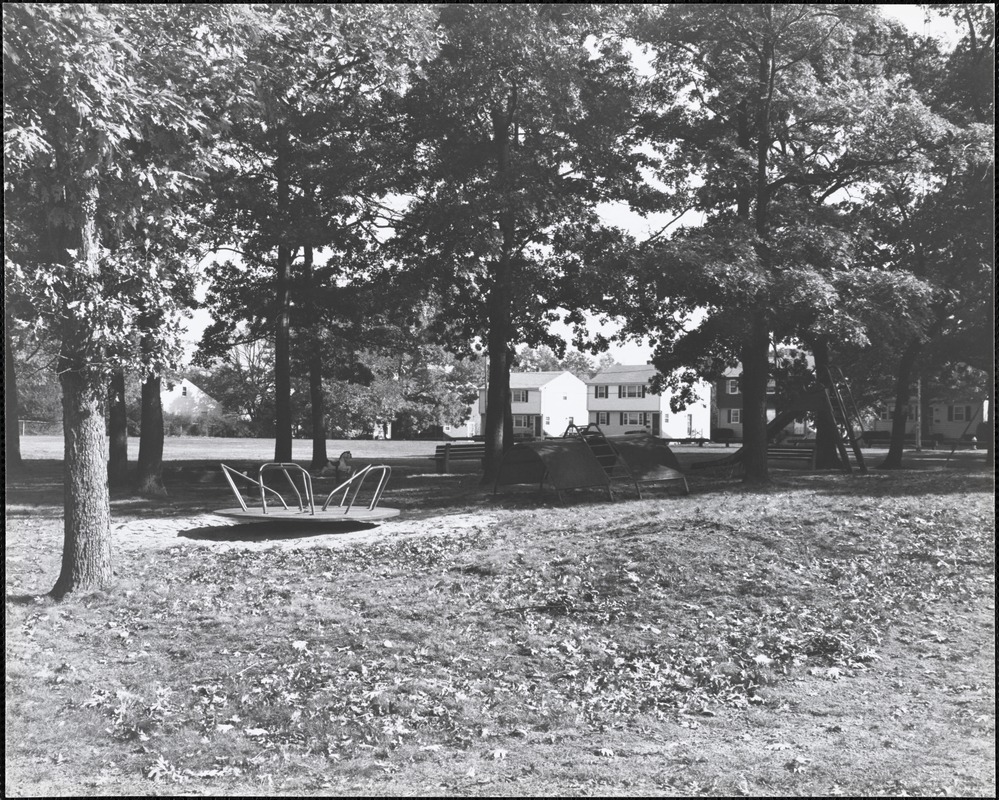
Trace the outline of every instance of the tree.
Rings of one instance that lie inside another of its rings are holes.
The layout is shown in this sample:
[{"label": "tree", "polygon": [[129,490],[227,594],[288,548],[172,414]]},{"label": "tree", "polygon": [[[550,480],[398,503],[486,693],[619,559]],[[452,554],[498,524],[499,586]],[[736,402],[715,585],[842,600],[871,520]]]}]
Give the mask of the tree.
[{"label": "tree", "polygon": [[[106,586],[112,578],[105,414],[107,374],[133,358],[138,315],[153,307],[165,309],[163,324],[153,332],[156,350],[166,358],[173,347],[170,318],[177,305],[171,291],[177,265],[150,264],[128,252],[108,252],[101,237],[144,210],[143,200],[180,197],[193,183],[210,116],[200,104],[206,90],[231,62],[222,30],[237,31],[238,7],[109,6],[13,4],[4,7],[5,134],[6,252],[15,266],[13,280],[17,293],[31,302],[34,319],[49,327],[60,343],[58,371],[62,388],[65,441],[65,531],[62,569],[52,593],[58,597],[78,588]],[[135,159],[136,150],[148,149],[148,160]]]},{"label": "tree", "polygon": [[559,357],[550,347],[543,345],[537,348],[524,347],[516,352],[512,366],[519,371],[530,372],[553,371],[568,371],[585,381],[597,372],[591,359],[583,353],[577,350],[566,351],[563,357]]},{"label": "tree", "polygon": [[561,301],[561,245],[603,229],[594,210],[601,201],[637,196],[642,186],[639,169],[648,160],[634,148],[638,95],[633,65],[613,27],[624,12],[616,7],[553,5],[455,5],[439,6],[439,23],[445,37],[440,54],[416,77],[406,99],[410,117],[406,134],[418,144],[410,178],[417,196],[399,227],[394,245],[401,264],[427,291],[451,324],[452,343],[482,341],[489,364],[484,483],[492,480],[504,447],[512,444],[509,379],[515,344],[565,346],[548,332]]},{"label": "tree", "polygon": [[5,306],[4,317],[4,340],[5,358],[4,377],[5,433],[5,458],[10,468],[17,468],[22,466],[22,459],[20,445],[18,390],[12,335],[11,331],[13,324]]},{"label": "tree", "polygon": [[[293,413],[291,395],[292,328],[296,324],[311,325],[313,340],[317,335],[317,293],[338,276],[313,265],[314,252],[328,247],[360,262],[355,271],[365,268],[364,255],[374,238],[375,219],[382,210],[378,199],[392,186],[395,155],[391,113],[394,94],[403,88],[409,73],[434,43],[427,7],[344,4],[263,6],[257,13],[267,20],[261,36],[248,53],[248,77],[255,90],[230,106],[231,127],[224,143],[230,169],[216,181],[215,218],[219,245],[238,245],[245,266],[226,261],[211,272],[214,284],[207,302],[217,321],[205,332],[205,345],[228,346],[238,322],[248,320],[253,338],[268,332],[274,343],[275,395],[275,461],[291,460]],[[296,283],[307,286],[310,292],[295,294]],[[309,277],[303,281],[295,273],[299,266]],[[312,392],[322,383],[318,374]]]},{"label": "tree", "polygon": [[[836,203],[847,187],[865,187],[895,170],[911,168],[949,129],[927,109],[911,86],[885,75],[883,57],[898,36],[865,6],[763,5],[740,6],[674,5],[654,9],[635,35],[654,49],[659,110],[648,129],[666,159],[659,176],[672,190],[673,209],[695,208],[705,213],[705,225],[646,242],[636,259],[634,282],[620,282],[617,308],[630,320],[625,333],[652,334],[660,343],[653,360],[664,376],[681,365],[719,374],[724,365],[741,361],[746,482],[766,483],[766,402],[771,344],[806,336],[817,342],[864,338],[863,327],[845,304],[845,290],[865,277],[855,266],[855,243]],[[695,308],[707,313],[697,326],[686,323]]]},{"label": "tree", "polygon": [[[915,375],[936,376],[938,389],[947,392],[945,376],[964,372],[967,364],[988,376],[982,395],[993,402],[994,380],[994,100],[991,83],[983,83],[980,75],[994,63],[994,9],[986,6],[933,6],[956,21],[964,36],[951,53],[941,53],[932,40],[916,39],[894,53],[930,107],[953,126],[945,146],[934,148],[923,170],[894,175],[853,212],[858,224],[868,230],[869,245],[861,251],[866,271],[887,272],[923,287],[906,309],[886,305],[878,336],[870,336],[875,352],[873,358],[893,358],[895,410],[891,446],[882,468],[901,467],[906,423],[904,409],[909,405]],[[994,440],[991,436],[987,463],[994,464]]]}]

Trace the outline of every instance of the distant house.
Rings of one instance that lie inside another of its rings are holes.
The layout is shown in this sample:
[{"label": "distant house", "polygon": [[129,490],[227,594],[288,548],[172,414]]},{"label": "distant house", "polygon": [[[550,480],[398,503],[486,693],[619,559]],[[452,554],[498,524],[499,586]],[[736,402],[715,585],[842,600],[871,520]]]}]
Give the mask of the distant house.
[{"label": "distant house", "polygon": [[[582,424],[587,418],[586,393],[586,384],[569,371],[558,372],[510,373],[511,403],[514,437],[525,437],[561,436],[570,423]],[[479,404],[480,430],[484,432],[487,406],[487,390],[481,386]]]},{"label": "distant house", "polygon": [[682,412],[676,413],[670,409],[671,394],[653,394],[648,387],[657,371],[652,365],[613,365],[599,372],[586,383],[588,421],[599,425],[604,432],[611,435],[644,429],[655,435],[673,439],[710,437],[710,386],[704,381],[697,385],[698,400]]},{"label": "distant house", "polygon": [[[728,369],[711,385],[717,417],[712,428],[712,438],[724,438],[717,435],[717,430],[731,430],[730,438],[743,439],[743,421],[742,417],[743,397],[741,386],[742,369],[741,365]],[[769,423],[776,415],[776,382],[772,378],[768,381],[766,417]],[[808,431],[807,423],[795,421],[787,429],[792,435],[805,435]]]},{"label": "distant house", "polygon": [[[965,435],[976,436],[978,425],[989,421],[989,409],[987,400],[959,400],[955,402],[934,401],[929,404],[929,417],[924,427],[928,436],[946,440],[958,439]],[[885,402],[878,408],[875,418],[865,422],[865,429],[874,432],[888,432],[892,430],[894,414],[894,402]],[[906,417],[906,435],[915,434],[917,398],[912,398],[909,405],[902,411]]]},{"label": "distant house", "polygon": [[202,431],[208,418],[222,412],[220,404],[198,387],[185,378],[177,381],[165,383],[161,393],[161,399],[164,416],[167,420],[167,428],[174,432],[190,433],[193,426],[198,426]]},{"label": "distant house", "polygon": [[442,432],[444,437],[453,439],[472,438],[480,434],[480,420],[476,406],[473,405],[468,408],[468,418],[465,423],[458,425],[454,425],[446,424],[442,426]]}]

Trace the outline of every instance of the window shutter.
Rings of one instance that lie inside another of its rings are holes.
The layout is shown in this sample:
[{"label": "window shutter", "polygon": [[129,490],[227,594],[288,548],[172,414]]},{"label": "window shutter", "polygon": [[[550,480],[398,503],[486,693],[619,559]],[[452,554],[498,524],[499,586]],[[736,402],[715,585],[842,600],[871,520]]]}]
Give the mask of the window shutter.
[{"label": "window shutter", "polygon": [[644,384],[642,387],[642,397],[645,398],[647,393],[647,388]]},{"label": "window shutter", "polygon": [[727,423],[730,424],[732,423],[732,409],[727,409]]},{"label": "window shutter", "polygon": [[947,408],[948,414],[948,422],[954,421],[954,406],[949,404]]},{"label": "window shutter", "polygon": [[620,412],[620,425],[624,426],[625,425],[627,424],[625,418],[625,414],[624,412]]},{"label": "window shutter", "polygon": [[620,398],[622,397],[622,386],[618,384],[617,389],[617,397]]}]

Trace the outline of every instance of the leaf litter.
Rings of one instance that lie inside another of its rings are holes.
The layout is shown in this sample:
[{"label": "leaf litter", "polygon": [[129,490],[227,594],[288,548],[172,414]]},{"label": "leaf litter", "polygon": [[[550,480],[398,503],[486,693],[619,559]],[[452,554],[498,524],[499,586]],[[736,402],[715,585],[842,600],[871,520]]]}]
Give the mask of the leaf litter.
[{"label": "leaf litter", "polygon": [[[603,504],[593,520],[571,509],[491,510],[489,524],[468,525],[455,532],[301,548],[172,546],[153,555],[120,553],[121,588],[40,613],[8,603],[8,713],[15,716],[14,730],[40,730],[31,709],[43,688],[57,687],[62,708],[109,759],[154,783],[199,781],[206,788],[282,772],[289,785],[308,788],[312,770],[335,768],[344,781],[367,780],[375,763],[380,781],[397,780],[394,764],[418,771],[468,752],[476,741],[494,740],[470,774],[516,765],[543,777],[555,768],[529,755],[538,748],[565,749],[561,736],[590,741],[595,763],[557,773],[605,769],[612,782],[630,737],[673,730],[692,737],[742,719],[789,718],[799,682],[818,679],[832,689],[878,677],[886,651],[910,631],[923,631],[910,641],[928,659],[954,666],[953,627],[974,624],[973,609],[991,596],[994,567],[991,499],[946,477],[893,479],[900,497],[843,497],[831,477],[825,495],[812,479],[775,497],[728,492],[662,503]],[[807,780],[883,794],[892,783],[827,770],[790,740],[736,737],[740,747],[775,755],[768,783],[748,770],[729,782],[700,761],[691,761],[686,778],[643,776],[649,788],[744,795],[748,786],[784,791]],[[958,701],[970,685],[983,687],[964,715],[959,704],[952,736],[994,737],[994,717],[986,709],[994,686],[979,676],[945,686]],[[64,629],[44,656],[25,646],[61,612]],[[995,781],[986,765],[953,783],[966,792],[988,794]],[[879,712],[886,718],[905,719],[910,713],[898,701]],[[844,736],[856,728],[841,723],[824,728],[822,736]],[[65,684],[56,684],[54,664],[74,665]],[[942,784],[908,782],[904,790],[943,791]],[[116,742],[142,742],[145,750],[129,753]],[[812,687],[797,704],[827,696]],[[801,525],[806,507],[821,524]],[[933,614],[928,627],[913,622]],[[917,515],[909,495],[920,497]]]}]

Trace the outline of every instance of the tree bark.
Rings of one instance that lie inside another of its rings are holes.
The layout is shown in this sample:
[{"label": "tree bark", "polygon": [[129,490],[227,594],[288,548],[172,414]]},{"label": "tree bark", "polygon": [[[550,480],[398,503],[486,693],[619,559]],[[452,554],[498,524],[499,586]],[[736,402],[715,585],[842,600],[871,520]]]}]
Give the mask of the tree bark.
[{"label": "tree bark", "polygon": [[[315,470],[323,468],[329,460],[327,449],[327,436],[325,424],[325,407],[322,383],[322,370],[323,362],[322,345],[320,341],[316,314],[312,314],[309,336],[309,371],[310,405],[312,436],[312,453],[311,468]],[[307,245],[304,249],[304,273],[307,291],[311,290],[313,283],[313,248]]]},{"label": "tree bark", "polygon": [[770,338],[769,331],[763,312],[757,312],[752,315],[749,333],[742,347],[741,358],[743,369],[740,386],[743,396],[743,409],[744,483],[760,486],[769,482],[767,451],[768,444],[766,410],[767,385],[769,376],[769,352]]},{"label": "tree bark", "polygon": [[879,467],[883,469],[898,469],[902,467],[902,459],[904,448],[905,432],[907,417],[906,411],[911,395],[911,386],[915,364],[922,346],[917,338],[908,345],[900,358],[896,382],[895,403],[890,445],[888,454]]},{"label": "tree bark", "polygon": [[20,467],[23,463],[21,454],[19,408],[15,361],[13,348],[11,319],[5,308],[4,316],[5,358],[4,385],[4,399],[5,417],[4,421],[5,441],[5,447],[4,452],[7,469]]},{"label": "tree bark", "polygon": [[[816,414],[816,468],[838,468],[843,466],[838,452],[839,433],[836,427],[835,421],[828,413],[821,412]],[[823,337],[815,337],[810,343],[815,362],[815,371],[818,382],[833,398],[835,389],[831,383],[830,364],[828,341]]]},{"label": "tree bark", "polygon": [[[92,363],[93,355],[86,350],[91,338],[84,322],[77,322],[70,315],[61,333],[62,343],[58,367],[63,394],[64,452],[64,544],[60,574],[50,594],[59,599],[75,589],[105,588],[113,579],[110,526],[110,502],[107,471],[107,443],[104,410],[106,383]],[[96,223],[98,193],[95,169],[89,169],[82,174],[80,184],[67,187],[67,205],[72,211],[70,218],[80,220],[74,230],[58,229],[52,232],[56,259],[62,260],[74,243],[79,249],[78,269],[98,280],[98,237]]]},{"label": "tree bark", "polygon": [[[988,387],[986,393],[988,404],[988,413],[991,424],[988,429],[990,433],[988,437],[988,445],[986,456],[985,469],[995,469],[995,458],[996,408],[995,404],[996,394],[995,358],[988,361]],[[990,307],[994,309],[995,305],[996,274],[995,259],[992,258],[990,268]],[[995,326],[993,322],[992,339],[995,342]],[[993,250],[994,248],[994,228],[993,230]]]},{"label": "tree bark", "polygon": [[[277,248],[275,347],[275,462],[288,462],[292,461],[292,427],[290,350],[291,248],[283,241]],[[278,219],[285,225],[289,206],[290,189],[287,171],[287,156],[285,151],[288,134],[282,133],[281,146],[276,165],[277,185]]]},{"label": "tree bark", "polygon": [[115,370],[111,378],[108,389],[108,422],[109,444],[108,475],[109,482],[113,487],[125,484],[128,478],[128,467],[127,418],[125,400],[125,379],[123,370]]},{"label": "tree bark", "polygon": [[81,357],[71,351],[64,351],[61,358],[60,379],[63,392],[63,415],[65,448],[64,459],[65,486],[64,491],[64,543],[61,572],[51,593],[57,599],[78,588],[103,588],[110,584],[113,576],[110,529],[110,502],[107,478],[107,445],[103,403],[105,390],[88,373]]},{"label": "tree bark", "polygon": [[140,439],[137,466],[136,486],[139,493],[146,496],[163,497],[167,494],[162,478],[163,464],[164,430],[161,393],[161,376],[149,374],[141,386],[141,408]]},{"label": "tree bark", "polygon": [[[769,366],[770,333],[765,312],[753,309],[750,313],[749,328],[741,353],[743,370],[741,385],[743,395],[744,483],[760,486],[769,482],[767,455],[768,442],[766,413]],[[756,248],[761,268],[765,274],[772,269],[768,243],[769,235],[769,211],[768,158],[770,143],[770,95],[772,91],[773,42],[766,38],[759,54],[758,76],[759,102],[755,123],[756,143],[755,153],[754,224],[756,236]],[[748,131],[740,128],[740,144],[746,149],[750,149]]]},{"label": "tree bark", "polygon": [[513,256],[515,244],[515,218],[509,173],[511,127],[517,104],[517,92],[515,87],[509,91],[506,109],[493,109],[492,118],[497,173],[503,183],[504,201],[498,219],[501,235],[500,252],[493,275],[493,283],[487,299],[489,375],[487,398],[485,437],[485,453],[482,486],[494,482],[497,477],[503,452],[512,445],[512,418],[506,422],[511,413],[510,376],[511,360]]}]

